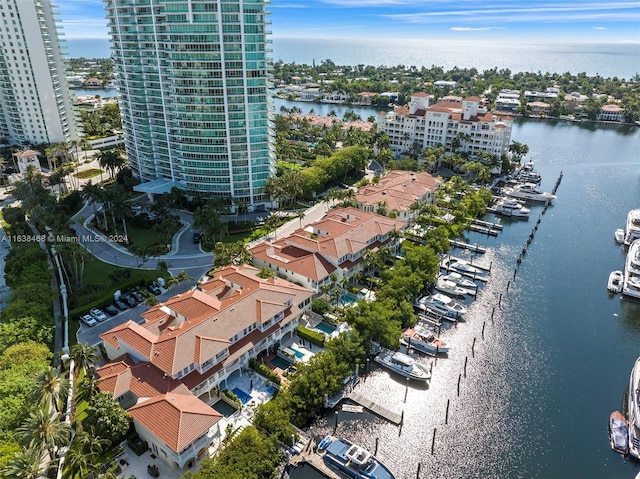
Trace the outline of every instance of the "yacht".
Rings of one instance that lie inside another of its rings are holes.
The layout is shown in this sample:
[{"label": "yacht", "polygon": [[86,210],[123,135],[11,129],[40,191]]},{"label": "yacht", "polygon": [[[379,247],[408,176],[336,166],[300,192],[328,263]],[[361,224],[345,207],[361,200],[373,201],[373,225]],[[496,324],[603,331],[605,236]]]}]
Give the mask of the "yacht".
[{"label": "yacht", "polygon": [[455,282],[447,280],[441,277],[436,280],[434,287],[436,290],[451,296],[456,296],[475,295],[476,291],[473,289],[464,288],[460,286],[458,286]]},{"label": "yacht", "polygon": [[477,284],[470,279],[464,277],[459,273],[454,271],[439,277],[445,280],[450,281],[463,288],[470,290],[477,290]]},{"label": "yacht", "polygon": [[417,325],[412,328],[405,330],[402,337],[401,342],[408,347],[411,347],[420,352],[431,355],[436,355],[439,353],[446,353],[449,351],[449,347],[442,341],[437,338],[434,333],[419,325]]},{"label": "yacht", "polygon": [[622,294],[629,297],[640,298],[640,239],[633,241],[626,255],[622,286]]},{"label": "yacht", "polygon": [[[323,459],[326,464],[354,479],[395,479],[393,475],[377,458],[364,448],[349,441],[341,438],[332,438],[325,447],[325,451],[323,455]],[[327,441],[326,437],[323,441]]]},{"label": "yacht", "polygon": [[423,297],[418,300],[415,306],[424,311],[430,311],[442,316],[444,318],[454,320],[466,313],[467,309],[463,305],[444,294],[440,293],[435,293],[435,294]]},{"label": "yacht", "polygon": [[610,415],[608,428],[611,448],[618,453],[625,455],[628,453],[628,421],[620,411],[613,411]]},{"label": "yacht", "polygon": [[640,239],[640,209],[633,209],[628,214],[626,228],[626,234],[624,242],[627,246],[633,243],[636,239]]},{"label": "yacht", "polygon": [[414,358],[406,354],[387,350],[380,353],[373,359],[384,368],[410,379],[422,382],[426,382],[431,376],[429,370],[416,362]]},{"label": "yacht", "polygon": [[469,261],[458,259],[448,264],[447,268],[469,276],[484,275],[485,271],[479,267],[473,266]]},{"label": "yacht", "polygon": [[530,209],[526,208],[519,202],[509,198],[502,198],[493,206],[492,211],[497,214],[509,217],[528,218],[530,213]]},{"label": "yacht", "polygon": [[628,390],[628,438],[629,454],[636,459],[640,459],[640,376],[640,356],[635,362],[630,375],[630,380]]},{"label": "yacht", "polygon": [[546,192],[540,190],[536,184],[532,183],[521,183],[507,190],[506,191],[506,195],[511,198],[520,199],[528,201],[545,202],[550,201],[556,198],[554,194]]}]

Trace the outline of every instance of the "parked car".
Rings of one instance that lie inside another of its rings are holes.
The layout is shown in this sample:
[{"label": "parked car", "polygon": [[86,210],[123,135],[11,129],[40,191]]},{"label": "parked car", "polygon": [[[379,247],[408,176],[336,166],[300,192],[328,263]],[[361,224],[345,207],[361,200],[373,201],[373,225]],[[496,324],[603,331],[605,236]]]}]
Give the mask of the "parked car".
[{"label": "parked car", "polygon": [[100,322],[104,321],[108,319],[106,314],[104,312],[97,308],[92,308],[90,311],[90,315]]},{"label": "parked car", "polygon": [[128,306],[123,301],[119,300],[115,300],[114,303],[115,307],[119,309],[121,311],[128,309]]},{"label": "parked car", "polygon": [[151,293],[155,295],[157,295],[161,294],[161,290],[157,284],[156,283],[152,283],[148,285],[147,286],[147,290]]},{"label": "parked car", "polygon": [[137,305],[138,304],[135,299],[134,299],[130,296],[128,294],[124,294],[120,296],[120,300],[130,307],[133,307]]},{"label": "parked car", "polygon": [[130,297],[131,296],[139,303],[143,302],[145,299],[140,293],[134,290],[129,293]]},{"label": "parked car", "polygon": [[89,314],[85,314],[80,317],[80,319],[86,326],[91,327],[96,325],[97,324],[97,320]]},{"label": "parked car", "polygon": [[192,239],[194,244],[196,244],[200,243],[203,235],[199,232],[193,232]]},{"label": "parked car", "polygon": [[111,316],[114,316],[118,314],[119,312],[118,308],[114,305],[113,304],[106,306],[104,309],[105,312]]}]

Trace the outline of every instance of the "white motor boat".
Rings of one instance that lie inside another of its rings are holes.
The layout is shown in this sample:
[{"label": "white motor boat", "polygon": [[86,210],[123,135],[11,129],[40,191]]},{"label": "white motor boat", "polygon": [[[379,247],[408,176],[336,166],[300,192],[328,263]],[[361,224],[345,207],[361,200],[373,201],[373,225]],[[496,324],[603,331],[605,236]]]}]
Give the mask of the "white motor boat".
[{"label": "white motor boat", "polygon": [[385,368],[410,379],[425,382],[429,379],[431,375],[428,369],[417,363],[414,358],[404,353],[389,351],[383,351],[375,357],[375,361]]},{"label": "white motor boat", "polygon": [[627,246],[634,242],[636,239],[640,239],[640,209],[633,209],[628,214],[626,226],[626,234],[624,242]]},{"label": "white motor boat", "polygon": [[622,292],[623,282],[623,272],[618,270],[610,273],[607,286],[607,291],[612,294],[616,294]]},{"label": "white motor boat", "polygon": [[478,267],[474,266],[469,262],[465,260],[459,259],[448,264],[448,269],[452,269],[462,274],[469,276],[480,276],[485,274],[484,270]]},{"label": "white motor boat", "polygon": [[467,312],[467,310],[463,305],[444,294],[436,293],[435,294],[423,297],[418,300],[416,304],[416,307],[425,311],[430,311],[439,315],[445,318],[454,320]]},{"label": "white motor boat", "polygon": [[470,279],[464,277],[459,273],[452,271],[445,275],[442,275],[439,277],[445,280],[450,281],[461,287],[465,289],[472,290],[477,290],[477,284]]},{"label": "white motor boat", "polygon": [[417,325],[404,331],[401,341],[405,346],[410,347],[420,352],[431,355],[436,355],[439,353],[446,353],[450,350],[446,343],[437,338],[434,333],[419,325]]},{"label": "white motor boat", "polygon": [[528,218],[531,211],[516,200],[508,198],[501,199],[493,206],[492,211],[497,214],[508,217]]},{"label": "white motor boat", "polygon": [[451,281],[445,279],[440,276],[436,281],[434,288],[436,290],[451,296],[456,296],[475,295],[476,291],[475,289],[464,288]]},{"label": "white motor boat", "polygon": [[631,244],[627,253],[625,263],[622,286],[622,294],[629,297],[640,298],[640,238]]},{"label": "white motor boat", "polygon": [[512,188],[506,190],[506,195],[512,198],[521,199],[526,201],[547,202],[557,198],[554,194],[542,191],[538,188],[537,184],[531,183],[523,183],[516,185]]},{"label": "white motor boat", "polygon": [[629,454],[636,459],[640,459],[640,356],[635,362],[631,372],[628,390],[628,426]]},{"label": "white motor boat", "polygon": [[614,234],[615,240],[618,244],[622,244],[624,242],[625,238],[625,230],[621,229],[616,229]]}]

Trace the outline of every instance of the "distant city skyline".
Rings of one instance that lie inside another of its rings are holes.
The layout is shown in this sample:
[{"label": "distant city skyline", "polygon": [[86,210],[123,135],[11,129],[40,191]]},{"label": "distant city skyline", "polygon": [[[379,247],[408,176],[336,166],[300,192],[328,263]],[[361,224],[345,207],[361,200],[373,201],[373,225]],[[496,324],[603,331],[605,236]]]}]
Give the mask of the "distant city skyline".
[{"label": "distant city skyline", "polygon": [[[617,1],[569,0],[561,3],[526,0],[495,0],[490,3],[478,0],[273,0],[267,7],[271,12],[273,38],[407,38],[494,41],[596,43],[640,43],[640,1]],[[103,0],[65,0],[58,3],[66,38],[108,38]]]}]

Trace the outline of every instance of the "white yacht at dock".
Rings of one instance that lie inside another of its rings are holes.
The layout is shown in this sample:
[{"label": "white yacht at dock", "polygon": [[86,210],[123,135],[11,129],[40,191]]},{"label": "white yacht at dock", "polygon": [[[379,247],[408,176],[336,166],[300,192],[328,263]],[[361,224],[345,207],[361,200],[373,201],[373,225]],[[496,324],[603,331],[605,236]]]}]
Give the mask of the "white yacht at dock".
[{"label": "white yacht at dock", "polygon": [[640,239],[640,209],[635,209],[628,212],[626,227],[626,233],[624,242],[627,246],[633,243],[636,239]]},{"label": "white yacht at dock", "polygon": [[629,444],[629,454],[636,459],[640,459],[640,356],[635,362],[631,372],[628,391],[628,422],[629,432],[628,436]]},{"label": "white yacht at dock", "polygon": [[389,351],[388,350],[380,353],[373,359],[383,367],[407,378],[418,381],[425,382],[431,377],[429,370],[416,362],[414,358],[404,353]]},{"label": "white yacht at dock", "polygon": [[490,210],[496,214],[508,217],[523,218],[528,218],[530,213],[529,209],[524,207],[521,203],[511,198],[505,197],[498,200]]},{"label": "white yacht at dock", "polygon": [[435,334],[422,326],[417,325],[404,331],[401,341],[405,346],[410,347],[420,352],[431,355],[436,355],[439,353],[448,353],[449,349],[446,343],[437,338]]},{"label": "white yacht at dock", "polygon": [[554,194],[542,191],[535,183],[522,183],[510,188],[506,189],[505,192],[508,197],[529,201],[544,202],[550,201],[556,198]]},{"label": "white yacht at dock", "polygon": [[435,294],[422,297],[417,300],[414,306],[419,309],[425,311],[430,311],[442,316],[445,319],[452,321],[456,320],[467,312],[467,309],[463,305],[444,294],[436,293]]},{"label": "white yacht at dock", "polygon": [[636,298],[640,298],[640,239],[636,239],[630,246],[626,256],[624,272],[624,277],[622,285],[622,294],[629,297]]}]

